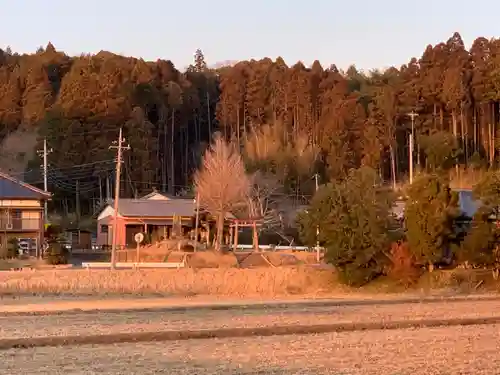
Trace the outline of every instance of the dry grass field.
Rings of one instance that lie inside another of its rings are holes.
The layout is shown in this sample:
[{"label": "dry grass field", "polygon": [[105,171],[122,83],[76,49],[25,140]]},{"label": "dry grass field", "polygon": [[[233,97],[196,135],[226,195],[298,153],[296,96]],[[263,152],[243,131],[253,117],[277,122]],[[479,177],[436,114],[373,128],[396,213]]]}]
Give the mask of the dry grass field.
[{"label": "dry grass field", "polygon": [[303,267],[283,267],[246,269],[228,268],[208,269],[142,270],[89,270],[77,269],[55,270],[37,270],[0,272],[0,295],[14,294],[19,295],[36,294],[99,295],[147,295],[186,296],[207,295],[241,297],[271,297],[283,295],[319,294],[332,291],[339,288],[335,281],[334,274],[329,270],[320,270],[305,266]]},{"label": "dry grass field", "polygon": [[138,259],[142,262],[181,262],[184,258],[189,267],[194,268],[222,268],[241,267],[245,268],[249,266],[269,267],[294,266],[308,264],[316,264],[316,254],[304,251],[255,252],[249,256],[244,253],[239,253],[235,254],[231,252],[224,254],[219,254],[212,251],[202,251],[194,253],[177,251],[170,250],[170,247],[162,247],[161,244],[157,245],[149,245],[140,249],[138,258],[136,249],[117,250],[117,261],[122,262],[136,262]]}]

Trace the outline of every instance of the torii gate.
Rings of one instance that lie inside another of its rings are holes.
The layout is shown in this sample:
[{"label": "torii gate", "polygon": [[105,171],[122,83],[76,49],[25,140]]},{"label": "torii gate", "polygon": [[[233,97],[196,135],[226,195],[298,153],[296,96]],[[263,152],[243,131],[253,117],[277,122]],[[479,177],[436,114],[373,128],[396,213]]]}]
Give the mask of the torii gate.
[{"label": "torii gate", "polygon": [[239,228],[251,227],[253,230],[253,242],[254,250],[257,251],[259,250],[258,236],[257,227],[261,227],[263,224],[263,218],[259,217],[258,218],[236,219],[230,219],[230,242],[233,242],[233,251],[237,251],[238,241],[238,232]]}]

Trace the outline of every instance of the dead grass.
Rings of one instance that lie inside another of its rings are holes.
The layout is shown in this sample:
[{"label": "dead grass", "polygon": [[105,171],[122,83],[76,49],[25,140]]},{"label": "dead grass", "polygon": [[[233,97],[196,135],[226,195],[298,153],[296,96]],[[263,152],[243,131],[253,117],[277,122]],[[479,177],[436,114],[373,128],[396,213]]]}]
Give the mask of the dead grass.
[{"label": "dead grass", "polygon": [[230,253],[226,254],[218,254],[209,250],[204,252],[190,253],[187,257],[187,262],[189,267],[196,268],[231,268],[238,267],[238,261],[234,254]]},{"label": "dead grass", "polygon": [[[185,252],[181,251],[171,251],[172,247],[165,247],[153,245],[141,248],[139,254],[139,261],[144,262],[180,262],[185,258],[189,267],[196,268],[223,268],[240,267],[244,268],[251,267],[265,267],[296,266],[308,264],[316,264],[316,253],[302,251],[257,252],[249,256],[240,264],[236,256],[232,252],[220,254],[214,251]],[[117,258],[119,262],[137,262],[137,253],[136,249],[129,249],[117,251]]]},{"label": "dead grass", "polygon": [[38,260],[34,258],[29,258],[27,259],[1,259],[0,262],[0,271],[6,270],[10,270],[14,268],[21,268],[25,267],[32,268],[47,267],[48,265],[43,261]]},{"label": "dead grass", "polygon": [[159,295],[182,296],[209,295],[239,297],[250,297],[254,296],[267,297],[321,293],[334,290],[336,285],[333,273],[327,270],[317,270],[306,267],[288,267],[284,268],[240,269],[231,268],[213,269],[149,270],[122,270],[118,271],[102,270],[39,270],[15,272],[0,272],[0,294],[42,294],[95,295],[117,294],[126,295]]}]

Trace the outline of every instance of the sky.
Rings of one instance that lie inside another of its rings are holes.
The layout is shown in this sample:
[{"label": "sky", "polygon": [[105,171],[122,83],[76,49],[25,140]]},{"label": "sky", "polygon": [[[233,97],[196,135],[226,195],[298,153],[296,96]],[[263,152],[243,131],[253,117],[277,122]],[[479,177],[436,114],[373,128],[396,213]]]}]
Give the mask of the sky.
[{"label": "sky", "polygon": [[226,0],[143,0],[139,1],[123,0],[0,0],[1,17],[0,24],[0,48],[11,47],[14,52],[32,52],[51,41],[56,48],[69,54],[94,53],[105,50],[129,56],[141,57],[145,60],[170,59],[180,70],[189,65],[197,48],[202,48],[209,66],[223,61],[283,57],[290,66],[299,60],[308,66],[317,58],[325,68],[334,63],[343,70],[352,64],[363,70],[401,65],[409,61],[411,57],[420,57],[426,45],[445,41],[456,31],[460,32],[466,44],[470,45],[477,36],[500,37],[500,0],[425,0],[409,1],[387,0],[254,0],[250,1]]}]

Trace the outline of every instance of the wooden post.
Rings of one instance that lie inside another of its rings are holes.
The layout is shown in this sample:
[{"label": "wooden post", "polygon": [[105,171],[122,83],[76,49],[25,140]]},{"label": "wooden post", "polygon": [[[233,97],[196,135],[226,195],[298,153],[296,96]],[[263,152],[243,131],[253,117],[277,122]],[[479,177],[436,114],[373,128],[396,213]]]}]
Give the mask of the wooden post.
[{"label": "wooden post", "polygon": [[139,263],[140,259],[140,244],[138,241],[136,244],[136,263]]},{"label": "wooden post", "polygon": [[252,223],[253,233],[253,242],[254,250],[258,252],[259,250],[258,236],[257,231],[257,226],[255,218]]},{"label": "wooden post", "polygon": [[234,241],[234,225],[230,225],[229,228],[229,244],[227,245],[231,245]]},{"label": "wooden post", "polygon": [[234,229],[234,244],[233,251],[235,252],[237,251],[238,241],[238,222],[239,221],[235,220]]}]

